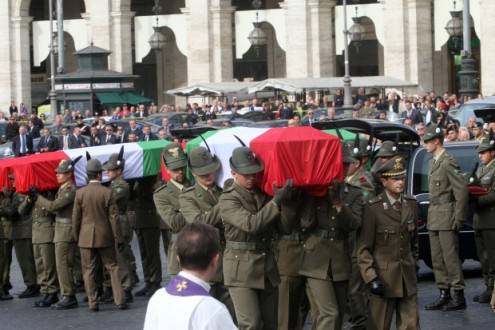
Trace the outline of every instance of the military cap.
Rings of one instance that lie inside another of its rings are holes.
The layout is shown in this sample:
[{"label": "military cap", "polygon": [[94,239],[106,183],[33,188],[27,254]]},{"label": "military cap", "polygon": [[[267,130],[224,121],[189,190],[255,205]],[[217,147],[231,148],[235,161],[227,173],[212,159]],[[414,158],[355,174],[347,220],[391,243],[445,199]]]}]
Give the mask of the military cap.
[{"label": "military cap", "polygon": [[192,150],[189,154],[189,165],[193,174],[200,175],[207,175],[216,172],[220,167],[220,163],[217,157],[212,155],[208,149],[204,147],[199,147]]},{"label": "military cap", "polygon": [[384,163],[377,171],[380,176],[384,178],[401,178],[405,176],[406,174],[406,166],[404,158],[401,156],[395,156],[389,160]]},{"label": "military cap", "polygon": [[423,141],[426,142],[432,140],[436,138],[443,138],[444,136],[443,131],[441,127],[433,124],[429,124],[425,129],[425,133],[423,137]]},{"label": "military cap", "polygon": [[232,156],[229,160],[230,166],[233,171],[242,175],[249,175],[258,173],[264,170],[264,166],[260,159],[258,159],[254,153],[247,147],[243,146],[244,147],[239,147],[233,150]]},{"label": "military cap", "polygon": [[124,169],[125,164],[125,160],[123,158],[122,160],[120,156],[118,153],[114,153],[112,154],[111,154],[108,160],[108,161],[103,164],[103,169],[105,170],[109,170]]},{"label": "military cap", "polygon": [[67,160],[61,160],[55,171],[56,171],[56,173],[60,174],[72,172],[74,169],[72,162],[70,159],[65,159]]},{"label": "military cap", "polygon": [[388,140],[382,143],[376,155],[376,157],[392,157],[397,155],[397,147],[395,143],[395,142]]},{"label": "military cap", "polygon": [[477,148],[478,153],[483,153],[483,152],[495,150],[495,138],[492,133],[491,135],[490,133],[489,137],[484,137],[481,141]]},{"label": "military cap", "polygon": [[359,140],[359,142],[355,142],[352,152],[353,157],[360,159],[360,158],[369,157],[371,156],[371,146],[368,142],[367,140]]},{"label": "military cap", "polygon": [[165,164],[168,169],[172,170],[176,170],[187,166],[187,157],[180,145],[175,142],[171,143],[164,147],[162,154],[163,159]]},{"label": "military cap", "polygon": [[102,165],[100,161],[96,159],[91,159],[87,161],[86,170],[89,173],[98,173],[103,171],[103,169]]}]

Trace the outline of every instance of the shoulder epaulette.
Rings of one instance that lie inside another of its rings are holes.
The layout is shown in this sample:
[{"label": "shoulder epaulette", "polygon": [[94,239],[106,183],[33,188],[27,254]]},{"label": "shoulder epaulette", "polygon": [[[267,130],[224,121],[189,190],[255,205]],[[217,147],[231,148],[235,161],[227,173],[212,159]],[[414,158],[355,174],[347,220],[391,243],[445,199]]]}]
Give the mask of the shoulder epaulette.
[{"label": "shoulder epaulette", "polygon": [[376,203],[382,201],[382,197],[380,195],[369,199],[368,202],[371,205]]},{"label": "shoulder epaulette", "polygon": [[195,188],[194,184],[193,186],[188,187],[183,190],[182,193],[186,193],[191,191],[195,189]]},{"label": "shoulder epaulette", "polygon": [[416,198],[414,196],[406,194],[405,195],[404,193],[403,198],[408,200],[412,200],[416,201]]},{"label": "shoulder epaulette", "polygon": [[224,189],[222,193],[229,193],[233,191],[234,190],[234,186],[232,184],[231,186],[225,189]]},{"label": "shoulder epaulette", "polygon": [[165,183],[159,187],[153,191],[155,192],[153,193],[156,193],[162,190],[167,187],[167,183]]}]

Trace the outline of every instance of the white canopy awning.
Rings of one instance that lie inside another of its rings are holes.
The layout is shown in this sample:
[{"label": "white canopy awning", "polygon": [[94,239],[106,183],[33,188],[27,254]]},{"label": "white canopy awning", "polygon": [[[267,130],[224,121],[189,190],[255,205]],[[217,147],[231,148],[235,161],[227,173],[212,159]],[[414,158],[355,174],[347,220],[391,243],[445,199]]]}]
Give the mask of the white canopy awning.
[{"label": "white canopy awning", "polygon": [[[248,91],[250,94],[263,91],[277,90],[284,91],[288,93],[301,93],[305,91],[344,88],[343,77],[328,77],[326,78],[317,78],[281,79],[269,79],[255,83],[255,84],[249,87]],[[352,81],[352,87],[375,88],[396,88],[413,87],[417,85],[413,83],[399,79],[385,76],[367,76],[365,77],[351,77]]]},{"label": "white canopy awning", "polygon": [[195,84],[191,86],[183,87],[170,90],[164,92],[171,95],[180,96],[193,96],[197,95],[204,96],[225,96],[230,94],[237,93],[243,91],[247,92],[249,87],[253,86],[257,82],[223,82],[219,83],[207,83]]}]

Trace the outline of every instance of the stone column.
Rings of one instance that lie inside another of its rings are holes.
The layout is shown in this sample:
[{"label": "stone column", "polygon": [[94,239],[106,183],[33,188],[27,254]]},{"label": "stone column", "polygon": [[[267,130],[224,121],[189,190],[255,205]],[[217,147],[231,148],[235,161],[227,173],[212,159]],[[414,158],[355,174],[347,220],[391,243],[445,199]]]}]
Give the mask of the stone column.
[{"label": "stone column", "polygon": [[88,47],[91,42],[96,46],[113,52],[109,58],[109,66],[112,70],[115,62],[116,51],[112,49],[111,36],[111,8],[110,0],[100,0],[96,1],[90,1],[87,5],[86,12],[83,16],[88,22],[88,36],[89,38]]},{"label": "stone column", "polygon": [[231,1],[229,0],[212,0],[210,10],[211,18],[210,22],[211,26],[212,50],[212,54],[213,68],[214,66],[212,82],[233,81],[233,47],[232,43],[233,33],[232,29],[233,19],[233,15],[235,8],[230,5]]},{"label": "stone column", "polygon": [[[0,66],[3,70],[0,70],[0,90],[2,91],[0,94],[0,110],[8,114],[8,108],[13,97],[12,86],[13,77],[12,74],[11,51],[8,50],[0,52]],[[10,5],[8,1],[0,1],[0,43],[3,45],[11,45],[11,38]]]},{"label": "stone column", "polygon": [[286,19],[286,31],[287,39],[286,48],[287,78],[314,77],[320,77],[335,75],[335,49],[334,42],[332,38],[333,27],[332,14],[332,8],[336,5],[336,0],[286,0],[280,6],[285,9]]},{"label": "stone column", "polygon": [[110,50],[112,51],[112,68],[116,71],[131,74],[133,69],[132,52],[132,45],[131,24],[135,13],[130,11],[115,11],[111,12],[112,26],[112,35],[111,39],[112,47]]},{"label": "stone column", "polygon": [[188,30],[188,83],[192,84],[200,82],[217,82],[227,80],[232,80],[233,76],[232,22],[232,13],[235,9],[230,6],[230,0],[186,0],[186,7],[181,10],[186,17]]},{"label": "stone column", "polygon": [[495,44],[493,41],[493,33],[495,30],[495,22],[493,18],[495,14],[495,2],[490,0],[480,0],[480,8],[483,8],[480,12],[480,32],[479,36],[480,42],[480,53],[481,61],[480,65],[481,85],[481,92],[486,96],[490,96],[495,94],[495,77],[493,73],[495,72],[495,62],[493,59],[493,55],[495,52]]},{"label": "stone column", "polygon": [[11,65],[11,89],[12,99],[19,103],[23,102],[29,110],[32,105],[31,102],[31,74],[30,70],[31,66],[30,59],[30,40],[29,33],[30,33],[32,17],[24,16],[19,16],[15,17],[11,17],[11,22],[12,36],[10,45],[11,59],[10,63]]},{"label": "stone column", "polygon": [[384,47],[384,71],[385,75],[402,79],[418,84],[418,90],[424,92],[432,91],[433,85],[433,43],[431,13],[431,0],[387,0],[383,2],[384,10],[384,15],[383,24],[392,28],[388,28],[385,34]]}]

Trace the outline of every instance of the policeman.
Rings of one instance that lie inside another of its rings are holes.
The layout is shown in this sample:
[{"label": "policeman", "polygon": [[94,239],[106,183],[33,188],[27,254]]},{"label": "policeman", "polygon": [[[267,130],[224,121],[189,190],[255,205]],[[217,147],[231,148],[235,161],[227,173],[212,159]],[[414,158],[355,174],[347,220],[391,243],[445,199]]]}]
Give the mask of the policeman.
[{"label": "policeman", "polygon": [[95,312],[99,310],[95,279],[97,259],[104,266],[110,275],[114,300],[119,310],[128,309],[123,292],[120,279],[115,246],[121,251],[123,243],[119,218],[118,209],[112,197],[112,192],[110,188],[101,185],[101,181],[103,168],[99,160],[91,159],[87,162],[86,170],[88,177],[88,185],[78,190],[74,199],[74,206],[72,214],[72,232],[80,250],[84,282],[90,310]]},{"label": "policeman", "polygon": [[27,196],[15,192],[15,182],[12,176],[11,183],[14,191],[11,196],[10,200],[2,211],[12,222],[12,239],[16,255],[22,274],[26,288],[19,296],[19,298],[27,298],[34,297],[39,295],[39,287],[36,281],[36,269],[34,259],[32,243],[32,221],[29,214],[21,215],[18,208]]},{"label": "policeman", "polygon": [[417,214],[417,206],[414,197],[404,195],[406,169],[404,159],[398,155],[386,162],[378,171],[381,177],[384,190],[380,195],[369,200],[365,206],[363,222],[358,239],[358,263],[364,281],[368,284],[371,294],[369,298],[367,330],[390,329],[393,316],[396,314],[397,329],[419,329],[419,323],[417,305],[417,294],[416,263],[418,253],[417,228],[416,224]]},{"label": "policeman", "polygon": [[163,160],[166,166],[166,171],[170,177],[169,181],[157,189],[153,194],[153,198],[157,211],[161,218],[161,222],[165,223],[172,233],[170,241],[167,251],[167,270],[169,275],[177,275],[180,270],[177,259],[176,246],[177,235],[186,223],[182,213],[180,211],[179,196],[190,184],[186,177],[185,172],[187,164],[187,159],[186,155],[179,144],[174,142],[167,145],[164,149],[162,153]]},{"label": "policeman", "polygon": [[[110,187],[112,191],[112,198],[118,209],[118,218],[121,229],[123,241],[118,250],[117,248],[117,260],[119,267],[119,273],[126,302],[129,303],[133,301],[132,290],[133,286],[131,274],[132,273],[131,254],[132,253],[130,244],[132,240],[132,230],[127,217],[127,207],[130,196],[129,184],[123,178],[123,173],[125,165],[125,160],[123,157],[124,147],[121,147],[120,153],[111,154],[108,161],[103,165],[103,169],[107,171],[108,178],[111,182]],[[108,273],[103,284],[106,291],[111,292],[111,285]],[[107,295],[112,296],[108,293]]]},{"label": "policeman", "polygon": [[[435,310],[442,309],[446,311],[462,309],[466,308],[464,293],[464,281],[461,264],[458,253],[458,231],[461,229],[467,213],[468,197],[467,188],[457,162],[445,150],[443,146],[444,135],[442,129],[435,125],[430,125],[426,128],[423,140],[425,148],[433,157],[429,173],[429,181],[430,203],[428,211],[428,222],[427,226],[429,231],[431,254],[436,284],[440,291],[439,297],[433,302],[425,306],[425,310]],[[454,289],[451,299],[450,288]]]},{"label": "policeman", "polygon": [[480,303],[489,303],[494,286],[495,274],[495,222],[494,224],[495,215],[495,137],[492,135],[482,140],[478,147],[479,158],[482,165],[478,169],[476,176],[481,186],[486,189],[487,193],[481,196],[475,197],[475,210],[473,228],[475,231],[475,238],[477,251],[483,270],[486,290],[479,295],[473,298]]},{"label": "policeman", "polygon": [[235,181],[232,186],[224,191],[220,198],[220,214],[225,226],[226,247],[223,259],[223,270],[224,282],[228,289],[234,305],[238,324],[240,329],[277,329],[277,303],[278,297],[277,286],[280,281],[276,263],[271,246],[271,241],[277,224],[280,218],[280,209],[282,202],[289,199],[291,188],[289,183],[275,192],[275,197],[271,199],[255,187],[257,174],[263,171],[263,165],[247,147],[239,147],[234,150],[230,159],[230,167]]},{"label": "policeman", "polygon": [[62,299],[51,307],[55,309],[64,310],[78,307],[78,303],[75,297],[75,289],[73,273],[74,263],[74,256],[76,247],[72,233],[72,211],[76,190],[76,188],[72,180],[75,163],[80,159],[80,157],[73,161],[69,160],[62,160],[59,164],[56,170],[56,174],[57,180],[60,185],[53,201],[48,199],[41,195],[37,196],[37,204],[48,211],[55,214],[55,225],[53,241],[55,245],[55,259],[59,285]]},{"label": "policeman", "polygon": [[[208,148],[203,147],[199,147],[189,152],[189,166],[195,178],[196,184],[186,190],[179,196],[180,210],[183,215],[185,220],[189,223],[204,223],[216,227],[219,231],[223,242],[224,230],[222,220],[220,216],[220,206],[218,202],[223,189],[216,185],[216,174],[221,165],[217,157],[212,155]],[[223,285],[222,266],[220,263],[216,275],[211,280],[211,295],[226,305],[235,321],[235,314],[233,305],[227,290]]]},{"label": "policeman", "polygon": [[[36,187],[31,187],[28,197],[24,199],[19,208],[20,215],[30,215],[33,221],[32,234],[33,251],[40,290],[43,295],[42,299],[34,303],[34,307],[49,307],[58,301],[58,285],[56,269],[55,252],[55,247],[53,242],[54,232],[54,217],[37,202],[38,193]],[[53,197],[52,192],[44,192],[43,195],[52,201]]]},{"label": "policeman", "polygon": [[138,240],[141,257],[144,276],[145,286],[135,293],[136,296],[151,296],[156,290],[160,288],[160,284],[162,279],[162,272],[160,254],[160,217],[157,213],[153,199],[154,186],[156,182],[156,176],[149,176],[138,179],[133,187],[135,199],[134,208],[135,206],[136,220],[135,228]]}]

